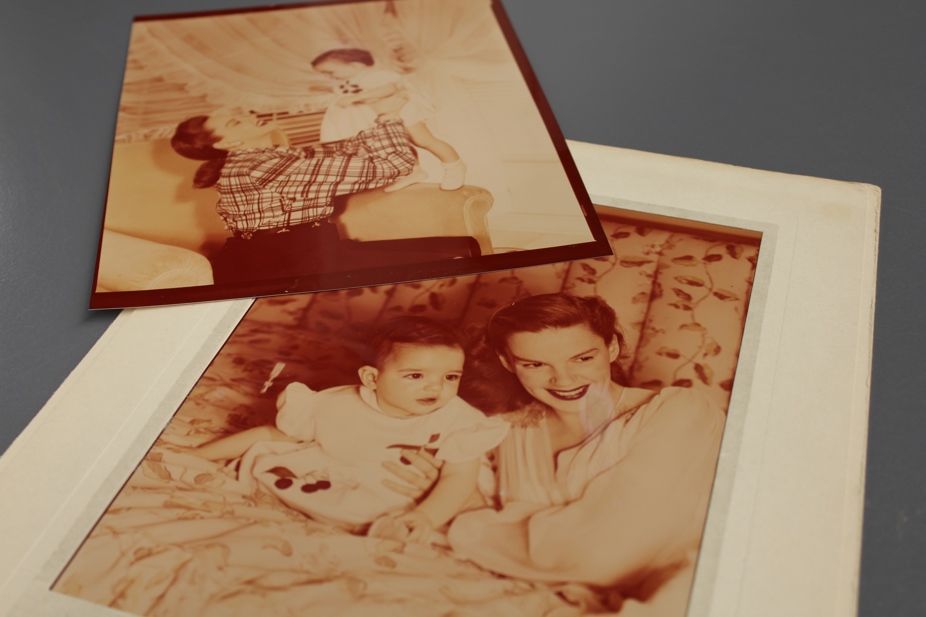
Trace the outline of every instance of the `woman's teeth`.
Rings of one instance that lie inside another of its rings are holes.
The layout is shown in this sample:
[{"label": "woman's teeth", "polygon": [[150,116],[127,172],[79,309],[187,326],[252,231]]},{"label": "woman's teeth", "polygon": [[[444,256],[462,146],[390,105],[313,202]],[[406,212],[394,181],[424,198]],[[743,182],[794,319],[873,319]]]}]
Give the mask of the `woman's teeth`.
[{"label": "woman's teeth", "polygon": [[561,400],[578,400],[584,396],[589,388],[589,384],[570,390],[556,390],[548,389],[548,392],[553,396]]}]

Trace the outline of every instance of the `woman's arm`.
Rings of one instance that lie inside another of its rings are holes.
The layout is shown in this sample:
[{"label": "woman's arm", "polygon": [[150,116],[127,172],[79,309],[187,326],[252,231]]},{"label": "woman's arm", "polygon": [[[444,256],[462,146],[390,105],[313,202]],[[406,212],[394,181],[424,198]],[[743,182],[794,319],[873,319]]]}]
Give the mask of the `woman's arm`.
[{"label": "woman's arm", "polygon": [[428,496],[413,511],[426,515],[433,527],[438,528],[450,521],[462,508],[476,489],[477,479],[480,463],[479,458],[471,461],[453,463],[445,462],[441,470],[440,477]]},{"label": "woman's arm", "polygon": [[660,407],[645,414],[627,455],[616,464],[590,481],[581,497],[563,506],[547,507],[515,501],[498,513],[486,509],[460,515],[452,525],[448,536],[455,553],[493,571],[532,580],[580,582],[601,585],[634,585],[649,573],[676,563],[699,544],[724,424],[723,413],[696,393],[671,394]]},{"label": "woman's arm", "polygon": [[417,501],[429,492],[440,477],[440,471],[443,463],[424,450],[418,450],[402,449],[401,457],[409,462],[409,466],[404,466],[392,461],[386,461],[381,464],[385,469],[397,477],[401,482],[387,479],[382,482],[384,486],[398,493]]},{"label": "woman's arm", "polygon": [[241,457],[251,446],[260,441],[281,441],[298,442],[299,440],[284,433],[275,427],[269,425],[252,428],[217,440],[193,449],[191,452],[196,455],[209,460],[227,460]]}]

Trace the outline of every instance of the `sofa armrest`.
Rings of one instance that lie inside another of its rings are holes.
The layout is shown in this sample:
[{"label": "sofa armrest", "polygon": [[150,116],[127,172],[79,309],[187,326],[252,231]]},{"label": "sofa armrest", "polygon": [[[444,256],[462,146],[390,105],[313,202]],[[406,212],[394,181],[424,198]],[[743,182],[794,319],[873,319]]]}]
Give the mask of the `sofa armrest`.
[{"label": "sofa armrest", "polygon": [[212,269],[208,259],[196,252],[183,248],[137,238],[109,230],[104,230],[102,239],[97,287],[99,291],[132,291],[207,285],[213,284]]},{"label": "sofa armrest", "polygon": [[341,198],[335,203],[335,213],[331,218],[342,238],[364,241],[401,239],[446,236],[471,236],[476,240],[483,255],[491,254],[493,250],[488,230],[486,217],[493,204],[492,194],[482,188],[468,185],[454,191],[442,191],[437,184],[419,183],[395,192],[386,192],[382,189],[368,190]]}]

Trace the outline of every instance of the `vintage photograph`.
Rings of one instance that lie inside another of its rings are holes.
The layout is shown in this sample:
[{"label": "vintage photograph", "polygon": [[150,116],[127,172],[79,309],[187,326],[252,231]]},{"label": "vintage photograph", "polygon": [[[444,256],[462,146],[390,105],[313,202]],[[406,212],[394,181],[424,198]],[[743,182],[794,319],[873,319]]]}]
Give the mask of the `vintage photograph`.
[{"label": "vintage photograph", "polygon": [[762,235],[757,232],[614,208],[597,209],[614,255],[573,262],[389,285],[257,299],[54,583],[55,592],[137,615],[203,616],[319,614],[382,615],[577,615],[597,613],[685,616],[741,347]]},{"label": "vintage photograph", "polygon": [[482,272],[605,255],[609,248],[571,156],[500,4],[493,0],[370,0],[261,8],[221,13],[139,17],[133,22],[121,98],[91,308],[133,307],[325,290]]}]

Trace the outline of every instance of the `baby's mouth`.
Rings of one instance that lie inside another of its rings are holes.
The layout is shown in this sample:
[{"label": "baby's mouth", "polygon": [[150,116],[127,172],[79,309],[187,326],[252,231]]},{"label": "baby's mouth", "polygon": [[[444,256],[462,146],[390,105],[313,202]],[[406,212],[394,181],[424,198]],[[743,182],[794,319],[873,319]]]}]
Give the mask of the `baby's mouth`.
[{"label": "baby's mouth", "polygon": [[590,383],[570,390],[559,390],[547,389],[548,392],[554,397],[561,400],[568,401],[578,400],[584,397],[590,387]]},{"label": "baby's mouth", "polygon": [[427,398],[417,399],[417,402],[423,405],[431,405],[435,404],[438,400],[438,398],[436,397],[431,397]]}]

